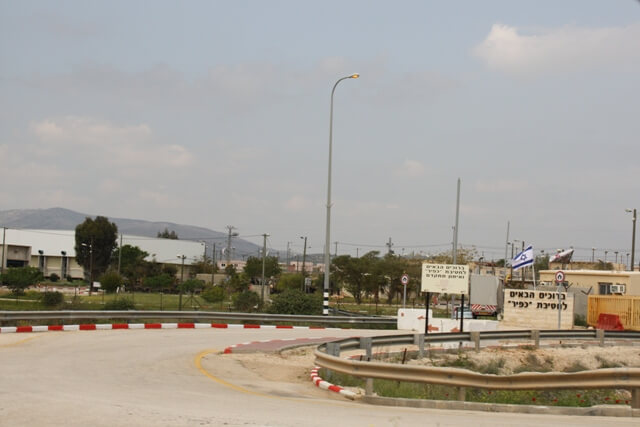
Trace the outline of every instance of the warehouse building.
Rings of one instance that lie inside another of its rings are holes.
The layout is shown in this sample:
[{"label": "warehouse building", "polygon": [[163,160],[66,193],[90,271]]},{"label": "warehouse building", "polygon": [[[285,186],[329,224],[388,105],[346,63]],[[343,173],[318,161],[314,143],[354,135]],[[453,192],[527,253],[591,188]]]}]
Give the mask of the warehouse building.
[{"label": "warehouse building", "polygon": [[[61,277],[69,276],[73,279],[84,279],[85,275],[82,267],[75,260],[75,230],[52,230],[18,229],[4,228],[0,250],[0,261],[2,268],[30,266],[39,268],[43,273],[45,277],[50,277],[54,273]],[[163,264],[173,264],[180,267],[184,264],[186,274],[190,265],[202,259],[205,252],[205,244],[201,242],[155,238],[122,234],[117,240],[117,246],[124,245],[136,246],[148,253],[146,261],[154,261]]]}]

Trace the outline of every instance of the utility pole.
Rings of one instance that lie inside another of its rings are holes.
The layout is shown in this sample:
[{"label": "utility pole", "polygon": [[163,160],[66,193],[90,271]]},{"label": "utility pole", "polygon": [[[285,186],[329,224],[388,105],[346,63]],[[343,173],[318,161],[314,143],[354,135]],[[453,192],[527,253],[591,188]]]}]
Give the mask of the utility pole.
[{"label": "utility pole", "polygon": [[334,241],[335,247],[334,257],[337,257],[338,249],[338,242],[336,241],[335,243]]},{"label": "utility pole", "polygon": [[631,259],[631,271],[635,271],[635,265],[634,267],[635,259],[635,245],[636,227],[637,211],[635,207],[633,210],[629,209],[626,209],[626,212],[630,213],[632,212],[633,213],[632,222],[633,223],[632,230],[632,238]]},{"label": "utility pole", "polygon": [[212,248],[212,270],[211,281],[212,287],[214,284],[215,275],[216,263],[216,244],[214,241]]},{"label": "utility pole", "polygon": [[265,233],[264,235],[263,233],[263,240],[262,261],[262,272],[261,293],[261,303],[264,304],[264,300],[265,278],[265,270],[266,248],[266,243],[267,237],[270,235]]},{"label": "utility pole", "polygon": [[505,269],[505,275],[506,277],[507,258],[508,254],[509,238],[510,225],[510,221],[508,221],[507,226],[506,240],[505,247],[504,265]]},{"label": "utility pole", "polygon": [[304,239],[303,262],[302,265],[302,289],[304,293],[305,273],[306,256],[307,242],[307,236],[302,236],[299,238]]},{"label": "utility pole", "polygon": [[287,271],[288,271],[290,264],[290,243],[292,242],[287,241]]},{"label": "utility pole", "polygon": [[118,259],[118,274],[120,274],[121,270],[122,251],[123,241],[123,236],[124,235],[120,234],[120,241]]},{"label": "utility pole", "polygon": [[179,311],[183,310],[182,309],[182,297],[183,293],[184,273],[184,264],[186,256],[184,255],[178,255],[177,258],[181,259],[181,280],[179,292]]},{"label": "utility pole", "polygon": [[454,231],[453,254],[453,264],[457,264],[457,248],[458,240],[459,220],[459,216],[460,194],[460,189],[461,181],[458,177],[457,186],[457,200],[456,204],[455,227]]},{"label": "utility pole", "polygon": [[231,261],[231,243],[232,237],[234,237],[238,236],[238,233],[232,231],[236,228],[233,226],[227,226],[228,232],[227,244],[226,251],[226,265],[229,266]]},{"label": "utility pole", "polygon": [[390,254],[392,253],[392,249],[391,249],[393,245],[391,237],[389,237],[389,241],[385,244],[388,248],[388,254]]},{"label": "utility pole", "polygon": [[6,247],[6,233],[7,227],[3,227],[3,234],[2,253],[2,264],[0,267],[0,274],[4,273],[4,269],[6,261],[6,255],[5,257]]}]

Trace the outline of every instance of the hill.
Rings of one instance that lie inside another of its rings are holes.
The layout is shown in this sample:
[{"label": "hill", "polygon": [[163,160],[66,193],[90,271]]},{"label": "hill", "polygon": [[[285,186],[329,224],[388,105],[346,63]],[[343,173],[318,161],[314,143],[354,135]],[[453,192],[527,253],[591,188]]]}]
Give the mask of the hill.
[{"label": "hill", "polygon": [[[9,228],[24,229],[74,230],[76,226],[84,221],[86,217],[95,217],[96,215],[85,214],[62,208],[51,208],[47,209],[21,209],[0,211],[0,226]],[[227,240],[227,233],[216,231],[201,227],[165,222],[155,222],[135,219],[117,218],[108,217],[110,221],[116,224],[120,233],[140,236],[157,237],[157,233],[166,230],[175,231],[181,240],[206,241],[209,254],[211,250],[211,246],[214,242],[217,248],[223,247]],[[247,255],[257,255],[261,248],[255,244],[239,238],[234,238],[232,244],[236,248],[235,253],[237,258]]]}]

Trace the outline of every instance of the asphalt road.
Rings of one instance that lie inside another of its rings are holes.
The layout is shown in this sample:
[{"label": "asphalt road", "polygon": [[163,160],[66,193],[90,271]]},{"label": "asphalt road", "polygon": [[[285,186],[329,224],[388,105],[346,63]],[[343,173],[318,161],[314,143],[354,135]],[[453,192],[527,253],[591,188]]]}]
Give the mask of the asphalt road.
[{"label": "asphalt road", "polygon": [[20,334],[0,334],[0,426],[275,426],[316,426],[333,425],[356,426],[520,426],[636,426],[639,420],[630,418],[551,416],[379,407],[349,401],[331,392],[318,389],[309,382],[280,381],[259,376],[218,353],[230,345],[251,341],[325,336],[339,337],[382,334],[380,331],[328,330],[167,329],[161,330],[131,330],[60,332]]}]

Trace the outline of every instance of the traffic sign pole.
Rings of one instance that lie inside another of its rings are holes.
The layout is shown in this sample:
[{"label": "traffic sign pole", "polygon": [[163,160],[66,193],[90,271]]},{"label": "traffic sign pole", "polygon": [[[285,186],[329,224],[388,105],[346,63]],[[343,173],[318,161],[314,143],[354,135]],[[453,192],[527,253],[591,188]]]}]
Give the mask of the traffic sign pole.
[{"label": "traffic sign pole", "polygon": [[561,286],[565,278],[565,275],[563,271],[557,271],[555,275],[555,280],[557,284],[557,289],[558,303],[557,301],[558,309],[558,329],[561,329],[561,291],[560,293]]},{"label": "traffic sign pole", "polygon": [[403,298],[403,309],[406,308],[406,295],[407,285],[409,280],[409,276],[407,274],[403,274],[401,278],[401,281],[404,287]]}]

